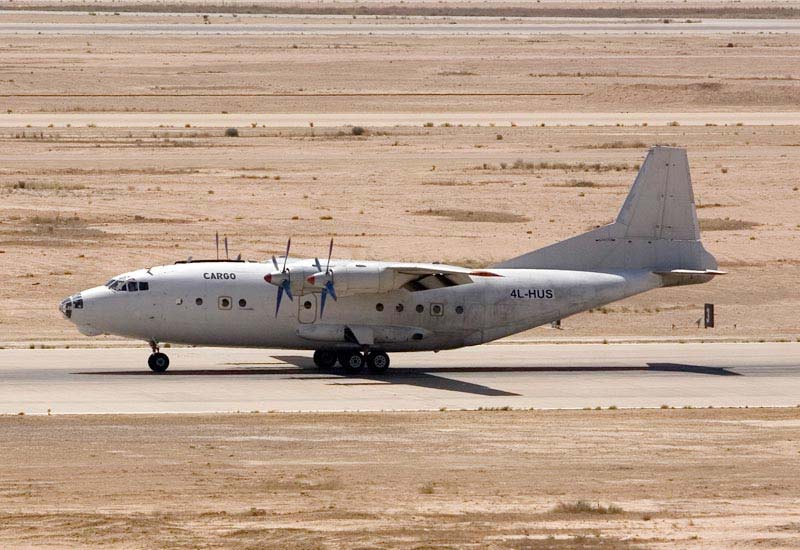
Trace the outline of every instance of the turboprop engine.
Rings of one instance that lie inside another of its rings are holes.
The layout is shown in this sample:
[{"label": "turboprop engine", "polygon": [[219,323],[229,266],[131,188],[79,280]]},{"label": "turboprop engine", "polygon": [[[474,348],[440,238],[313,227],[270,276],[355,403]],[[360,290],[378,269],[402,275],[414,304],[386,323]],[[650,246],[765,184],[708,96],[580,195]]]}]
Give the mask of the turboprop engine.
[{"label": "turboprop engine", "polygon": [[380,266],[351,263],[315,273],[306,278],[306,282],[312,287],[322,290],[329,289],[335,284],[335,292],[337,296],[343,296],[362,293],[373,293],[388,292],[402,285],[414,276],[398,273],[396,269],[391,269],[384,266]]}]

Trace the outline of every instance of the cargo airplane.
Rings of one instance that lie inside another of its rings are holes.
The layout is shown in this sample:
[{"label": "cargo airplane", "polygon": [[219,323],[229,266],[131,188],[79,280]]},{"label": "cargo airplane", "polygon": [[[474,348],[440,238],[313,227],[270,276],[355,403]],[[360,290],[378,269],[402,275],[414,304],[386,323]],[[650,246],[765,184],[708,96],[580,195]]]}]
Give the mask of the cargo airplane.
[{"label": "cargo airplane", "polygon": [[473,269],[435,263],[341,260],[331,259],[333,241],[326,261],[289,257],[291,239],[284,256],[263,262],[235,260],[190,260],[128,272],[63,300],[59,310],[86,336],[109,334],[147,341],[153,349],[147,364],[155,372],[167,371],[169,359],[158,346],[165,342],[204,346],[225,346],[314,350],[314,362],[321,368],[333,368],[338,362],[346,373],[358,373],[366,366],[372,373],[382,373],[389,367],[389,352],[436,351],[482,344],[656,288],[706,282],[723,273],[701,243],[686,152],[681,148],[657,147],[650,149],[615,222],[483,269]]}]

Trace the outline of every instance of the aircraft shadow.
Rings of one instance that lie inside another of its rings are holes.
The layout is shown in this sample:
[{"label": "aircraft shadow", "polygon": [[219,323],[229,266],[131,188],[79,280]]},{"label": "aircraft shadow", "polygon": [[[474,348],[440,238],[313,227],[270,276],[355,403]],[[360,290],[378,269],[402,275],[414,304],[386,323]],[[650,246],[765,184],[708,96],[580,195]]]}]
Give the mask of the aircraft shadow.
[{"label": "aircraft shadow", "polygon": [[742,374],[720,367],[710,367],[695,365],[672,363],[648,363],[648,370],[652,371],[675,372],[680,372],[711,375],[722,376],[741,376]]},{"label": "aircraft shadow", "polygon": [[291,375],[295,379],[330,379],[334,385],[356,386],[365,385],[405,385],[486,396],[519,396],[520,394],[505,391],[478,384],[437,376],[438,373],[513,372],[625,372],[629,371],[650,372],[672,372],[724,376],[739,376],[740,374],[723,368],[674,363],[649,363],[645,366],[508,366],[462,367],[392,368],[388,373],[380,375],[363,374],[350,378],[333,371],[320,370],[309,356],[291,355],[272,356],[283,363],[266,362],[262,363],[226,363],[235,368],[215,369],[193,369],[173,370],[160,374],[155,374],[147,370],[123,371],[83,372],[77,374],[91,375],[200,376],[273,375]]}]

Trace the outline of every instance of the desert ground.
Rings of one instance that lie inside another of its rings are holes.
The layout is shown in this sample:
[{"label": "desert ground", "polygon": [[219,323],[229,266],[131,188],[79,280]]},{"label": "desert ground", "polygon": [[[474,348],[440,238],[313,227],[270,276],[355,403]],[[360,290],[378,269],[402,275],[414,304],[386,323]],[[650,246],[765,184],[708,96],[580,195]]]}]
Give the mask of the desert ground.
[{"label": "desert ground", "polygon": [[[704,243],[729,273],[706,285],[664,289],[564,320],[562,330],[539,328],[514,338],[531,342],[674,341],[674,364],[711,365],[714,357],[681,357],[681,341],[794,341],[800,338],[800,109],[800,2],[502,1],[221,2],[0,1],[0,348],[114,347],[91,352],[105,357],[127,344],[110,338],[83,339],[57,312],[59,299],[126,271],[188,258],[214,258],[214,232],[229,238],[231,255],[260,261],[282,251],[290,235],[296,255],[323,255],[332,235],[337,257],[433,261],[482,267],[613,221],[649,145],[669,144],[688,148]],[[662,408],[582,410],[486,410],[301,414],[249,410],[236,414],[0,415],[0,547],[245,548],[360,548],[664,549],[797,548],[800,544],[799,478],[800,408],[693,408],[681,393]],[[196,402],[211,377],[137,377],[119,372],[97,381],[62,363],[60,388],[82,407],[81,383],[112,401],[116,383],[148,397]],[[5,355],[35,353],[43,368],[3,366],[5,393],[53,373],[46,356],[80,350],[3,350]],[[319,390],[372,397],[413,391],[356,380]],[[700,376],[691,404],[707,407],[697,389],[715,384],[707,372],[642,372],[642,381],[677,376],[678,387]],[[697,327],[706,301],[717,305],[717,328]],[[412,389],[430,400],[453,399],[431,385]],[[137,350],[119,350],[127,369],[138,368]],[[247,368],[215,356],[207,362],[226,371]],[[512,387],[510,378],[488,373],[481,382]],[[724,382],[731,393],[760,367]],[[278,383],[303,393],[293,371]],[[613,364],[613,346],[598,346],[602,360]],[[181,349],[174,356],[190,358],[201,350]],[[555,398],[572,394],[558,385]],[[272,359],[247,356],[254,365]]]},{"label": "desert ground", "polygon": [[[567,338],[795,339],[799,336],[800,134],[797,105],[800,100],[800,37],[790,34],[465,36],[233,35],[86,35],[82,34],[7,35],[0,39],[0,256],[5,278],[0,291],[0,337],[5,345],[46,346],[67,340],[87,344],[55,310],[60,298],[131,269],[188,258],[214,257],[214,232],[229,236],[233,254],[260,261],[281,250],[290,235],[297,255],[320,255],[333,235],[338,257],[451,262],[470,266],[488,265],[613,220],[649,145],[672,144],[688,148],[704,240],[728,274],[702,286],[661,290],[566,320],[562,332],[539,328],[521,338],[555,340]],[[0,24],[29,20],[43,25],[115,17],[143,20],[143,14],[0,13]],[[705,301],[717,304],[718,324],[713,331],[696,327]],[[315,16],[314,20],[344,24],[340,17]],[[199,15],[172,16],[204,25]],[[227,127],[236,126],[239,137],[225,137]],[[160,15],[146,15],[156,26]]]},{"label": "desert ground", "polygon": [[268,548],[362,548],[665,549],[797,548],[800,544],[800,483],[796,474],[800,434],[800,409],[709,409],[534,411],[451,411],[415,413],[186,415],[158,416],[0,416],[2,475],[0,482],[0,544],[7,547]]}]

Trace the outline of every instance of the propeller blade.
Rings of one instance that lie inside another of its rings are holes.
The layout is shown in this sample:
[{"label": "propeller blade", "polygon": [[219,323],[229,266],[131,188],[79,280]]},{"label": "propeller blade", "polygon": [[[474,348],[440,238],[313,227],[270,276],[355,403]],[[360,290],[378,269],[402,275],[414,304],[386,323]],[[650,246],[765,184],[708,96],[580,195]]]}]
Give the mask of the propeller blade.
[{"label": "propeller blade", "polygon": [[321,294],[320,313],[320,318],[322,318],[324,311],[326,300],[327,294],[327,290],[328,289],[324,288]]},{"label": "propeller blade", "polygon": [[282,285],[278,287],[278,291],[277,295],[276,306],[275,317],[277,317],[279,311],[282,298],[282,297],[284,290],[283,286]]},{"label": "propeller blade", "polygon": [[276,270],[279,270],[279,266],[276,258],[273,254],[272,256],[272,261],[274,266]]},{"label": "propeller blade", "polygon": [[290,248],[291,244],[291,237],[288,239],[286,251],[284,259],[283,271],[285,272],[286,271],[286,267],[289,255]]},{"label": "propeller blade", "polygon": [[325,291],[327,291],[336,302],[337,298],[334,288],[333,282],[334,281],[330,280],[326,283],[325,287]]},{"label": "propeller blade", "polygon": [[288,278],[286,278],[281,284],[281,288],[286,294],[290,301],[293,301],[293,296],[291,292],[291,286],[290,282]]},{"label": "propeller blade", "polygon": [[330,262],[332,254],[333,243],[333,239],[332,237],[330,242],[329,249],[329,253],[326,266],[326,271],[325,269],[326,274],[329,272]]}]

